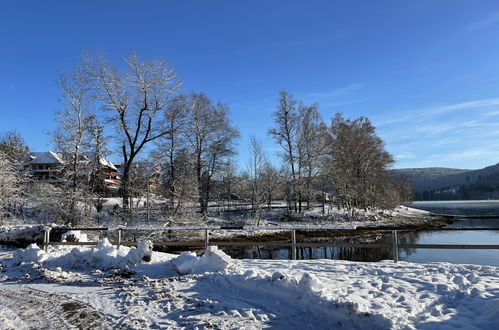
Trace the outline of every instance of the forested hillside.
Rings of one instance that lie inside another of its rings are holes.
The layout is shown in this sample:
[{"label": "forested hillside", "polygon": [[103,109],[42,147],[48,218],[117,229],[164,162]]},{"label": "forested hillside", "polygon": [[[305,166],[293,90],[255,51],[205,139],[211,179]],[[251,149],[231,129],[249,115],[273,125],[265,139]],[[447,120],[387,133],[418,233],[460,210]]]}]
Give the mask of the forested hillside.
[{"label": "forested hillside", "polygon": [[456,200],[479,199],[495,199],[499,198],[499,164],[498,164],[481,169],[473,170],[445,168],[418,168],[398,169],[392,170],[392,175],[397,177],[401,176],[405,176],[413,183],[415,198],[417,200]]}]

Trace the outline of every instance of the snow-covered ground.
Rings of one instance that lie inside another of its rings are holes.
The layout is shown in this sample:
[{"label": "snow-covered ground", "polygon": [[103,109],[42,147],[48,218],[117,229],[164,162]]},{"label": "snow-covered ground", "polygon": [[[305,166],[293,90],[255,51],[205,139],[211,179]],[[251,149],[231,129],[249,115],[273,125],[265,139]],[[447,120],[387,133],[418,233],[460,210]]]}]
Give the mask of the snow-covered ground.
[{"label": "snow-covered ground", "polygon": [[496,329],[499,321],[499,268],[475,265],[394,263],[390,261],[365,263],[329,260],[291,261],[278,260],[233,260],[213,246],[202,258],[190,253],[175,255],[153,252],[149,243],[143,241],[137,249],[122,247],[118,250],[103,239],[96,247],[54,247],[47,254],[34,245],[26,249],[0,249],[0,329],[55,328],[77,327],[82,328],[187,328],[256,329],[261,328],[312,329],[349,328],[368,329],[432,329],[437,328]]}]

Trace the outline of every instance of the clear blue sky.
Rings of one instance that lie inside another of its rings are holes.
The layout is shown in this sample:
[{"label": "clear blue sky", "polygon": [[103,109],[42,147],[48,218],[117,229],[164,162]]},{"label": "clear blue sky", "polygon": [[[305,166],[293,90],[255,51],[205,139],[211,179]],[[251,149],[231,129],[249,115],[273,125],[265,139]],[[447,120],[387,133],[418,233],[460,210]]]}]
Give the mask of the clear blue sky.
[{"label": "clear blue sky", "polygon": [[278,91],[283,88],[306,102],[318,102],[324,119],[328,121],[338,111],[348,117],[367,116],[373,121],[390,152],[396,156],[396,167],[418,167],[441,166],[463,168],[478,168],[499,162],[499,1],[489,1],[290,1],[28,1],[0,1],[0,131],[18,130],[32,149],[38,151],[50,149],[50,140],[45,132],[54,128],[53,113],[60,108],[56,78],[79,62],[82,50],[104,51],[110,60],[116,62],[134,50],[145,60],[161,57],[174,66],[184,85],[184,91],[203,91],[214,99],[228,103],[242,136],[239,145],[241,164],[246,162],[249,135],[254,134],[264,141],[268,153],[272,155],[279,149],[266,136]]}]

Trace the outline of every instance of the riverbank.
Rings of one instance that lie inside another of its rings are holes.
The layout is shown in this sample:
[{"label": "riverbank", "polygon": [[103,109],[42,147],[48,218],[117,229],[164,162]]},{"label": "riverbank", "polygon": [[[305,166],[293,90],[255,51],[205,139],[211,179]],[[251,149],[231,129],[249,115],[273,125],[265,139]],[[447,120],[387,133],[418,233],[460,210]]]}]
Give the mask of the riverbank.
[{"label": "riverbank", "polygon": [[[293,213],[290,217],[283,210],[279,215],[276,211],[272,217],[267,216],[259,221],[260,226],[268,226],[270,229],[257,229],[214,230],[210,232],[210,237],[215,240],[230,239],[242,241],[265,241],[271,239],[280,239],[289,240],[289,230],[272,230],[271,227],[282,226],[308,226],[310,230],[297,230],[298,238],[325,236],[329,237],[346,236],[356,236],[379,230],[399,230],[412,229],[420,230],[444,227],[455,220],[437,215],[430,212],[405,206],[401,206],[391,210],[351,210],[331,208],[324,214],[321,208],[316,208],[298,215]],[[246,224],[258,224],[256,219],[245,219],[244,223],[213,217],[208,219],[207,223],[227,227],[234,227]],[[319,230],[320,226],[337,226],[340,230]],[[353,229],[343,229],[349,227]]]}]

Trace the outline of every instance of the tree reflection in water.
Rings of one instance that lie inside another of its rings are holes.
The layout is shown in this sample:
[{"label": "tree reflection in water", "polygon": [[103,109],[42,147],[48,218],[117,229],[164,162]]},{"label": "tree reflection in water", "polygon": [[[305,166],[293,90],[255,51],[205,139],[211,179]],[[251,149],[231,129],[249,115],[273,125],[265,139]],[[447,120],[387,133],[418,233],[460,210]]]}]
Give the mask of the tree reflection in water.
[{"label": "tree reflection in water", "polygon": [[[392,240],[391,232],[381,234],[369,234],[357,237],[319,237],[300,242],[311,242],[315,243],[322,242],[335,243],[370,244],[385,244],[389,246],[385,248],[327,247],[297,247],[297,259],[301,260],[318,259],[328,259],[373,262],[389,259],[393,259]],[[257,247],[223,248],[223,250],[233,258],[238,259],[290,259],[292,250],[288,247],[275,247],[261,246]],[[418,240],[421,232],[399,232],[399,244],[415,244]],[[399,255],[403,251],[406,256],[413,253],[415,249],[400,249]]]}]

